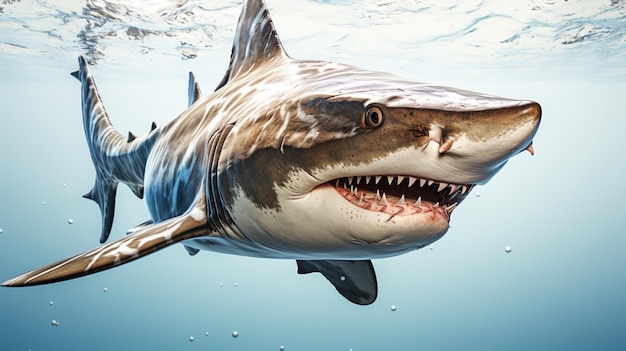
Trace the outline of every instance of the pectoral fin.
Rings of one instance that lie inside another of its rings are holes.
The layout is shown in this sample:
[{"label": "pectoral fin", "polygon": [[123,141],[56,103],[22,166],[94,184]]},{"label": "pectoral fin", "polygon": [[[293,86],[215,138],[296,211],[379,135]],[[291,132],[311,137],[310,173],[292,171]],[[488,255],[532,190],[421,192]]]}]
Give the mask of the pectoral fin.
[{"label": "pectoral fin", "polygon": [[184,240],[208,234],[205,204],[204,198],[197,205],[184,214],[158,223],[140,226],[134,234],[104,245],[92,250],[26,273],[2,283],[2,285],[12,287],[38,285],[61,281],[91,274],[121,265],[142,257],[161,249]]},{"label": "pectoral fin", "polygon": [[321,273],[337,290],[340,294],[353,303],[361,305],[367,305],[373,303],[377,297],[377,282],[375,272],[371,260],[354,261],[344,260],[297,260],[299,274],[306,274],[316,272]]}]

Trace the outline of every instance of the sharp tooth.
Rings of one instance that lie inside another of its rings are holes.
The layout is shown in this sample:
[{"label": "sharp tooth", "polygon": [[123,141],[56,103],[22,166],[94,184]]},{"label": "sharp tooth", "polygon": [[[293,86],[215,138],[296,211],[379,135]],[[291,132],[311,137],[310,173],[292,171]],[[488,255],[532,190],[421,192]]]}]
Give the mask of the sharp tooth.
[{"label": "sharp tooth", "polygon": [[421,178],[419,179],[420,185],[420,187],[422,187],[426,184],[426,180]]},{"label": "sharp tooth", "polygon": [[455,202],[455,203],[451,205],[446,207],[445,209],[449,214],[457,207],[458,203],[459,202]]},{"label": "sharp tooth", "polygon": [[358,196],[358,189],[355,185],[352,191],[352,193],[356,196]]},{"label": "sharp tooth", "polygon": [[430,186],[435,182],[432,180],[428,180],[427,184],[429,185],[427,186]]},{"label": "sharp tooth", "polygon": [[371,178],[371,176],[367,176],[365,177],[366,181],[366,185],[367,184],[370,182]]},{"label": "sharp tooth", "polygon": [[398,202],[395,203],[394,206],[406,207],[406,203],[404,193],[398,201]]},{"label": "sharp tooth", "polygon": [[446,183],[441,182],[443,183],[439,183],[438,190],[436,191],[440,192],[448,186],[448,184]]},{"label": "sharp tooth", "polygon": [[335,187],[338,188],[339,188],[339,179],[337,179],[336,182]]},{"label": "sharp tooth", "polygon": [[349,177],[349,184],[352,184],[354,180],[354,177]]},{"label": "sharp tooth", "polygon": [[357,176],[356,179],[357,184],[359,184],[361,182],[362,176]]},{"label": "sharp tooth", "polygon": [[350,188],[350,194],[354,194],[354,186],[351,185]]},{"label": "sharp tooth", "polygon": [[466,185],[462,185],[461,190],[461,194],[466,194],[468,192],[468,188],[470,188]]},{"label": "sharp tooth", "polygon": [[458,184],[450,184],[449,187],[450,187],[450,191],[449,194],[453,194],[458,190],[459,186]]},{"label": "sharp tooth", "polygon": [[393,176],[387,176],[388,184],[391,185],[392,185],[393,181],[395,177]]},{"label": "sharp tooth", "polygon": [[417,180],[417,178],[413,177],[409,177],[409,179],[408,186],[411,187]]},{"label": "sharp tooth", "polygon": [[434,205],[435,207],[440,206],[440,203],[438,202]]},{"label": "sharp tooth", "polygon": [[414,204],[414,206],[421,206],[422,204],[421,196],[419,197],[418,198]]},{"label": "sharp tooth", "polygon": [[376,176],[375,179],[375,184],[378,184],[380,181],[382,177],[383,176]]},{"label": "sharp tooth", "polygon": [[364,196],[362,192],[359,199],[358,205],[361,206],[364,204]]},{"label": "sharp tooth", "polygon": [[397,179],[398,177],[397,183],[398,185],[402,183],[402,181],[407,177],[403,176],[398,176]]},{"label": "sharp tooth", "polygon": [[387,205],[388,203],[386,196],[386,195],[387,194],[383,193],[381,198],[379,202],[379,204]]},{"label": "sharp tooth", "polygon": [[377,189],[375,197],[375,200],[378,201],[381,199],[380,193],[378,189]]}]

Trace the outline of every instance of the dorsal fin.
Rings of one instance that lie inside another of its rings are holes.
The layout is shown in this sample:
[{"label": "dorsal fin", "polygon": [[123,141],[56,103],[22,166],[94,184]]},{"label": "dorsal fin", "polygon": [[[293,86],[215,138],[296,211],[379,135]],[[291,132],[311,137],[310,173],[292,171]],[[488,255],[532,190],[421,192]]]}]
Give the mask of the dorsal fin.
[{"label": "dorsal fin", "polygon": [[248,71],[255,66],[262,62],[269,60],[278,56],[287,57],[276,31],[268,10],[263,0],[245,0],[236,30],[231,55],[230,64],[226,73],[222,80],[218,85],[216,91],[239,75]]},{"label": "dorsal fin", "polygon": [[202,94],[198,83],[193,72],[189,72],[188,94],[188,107],[189,107],[199,99],[200,99]]}]

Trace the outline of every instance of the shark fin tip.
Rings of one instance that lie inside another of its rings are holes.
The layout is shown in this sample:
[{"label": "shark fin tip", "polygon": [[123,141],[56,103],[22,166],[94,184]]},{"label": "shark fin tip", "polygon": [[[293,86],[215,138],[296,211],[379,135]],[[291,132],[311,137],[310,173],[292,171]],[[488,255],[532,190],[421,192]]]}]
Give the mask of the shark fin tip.
[{"label": "shark fin tip", "polygon": [[263,62],[271,60],[277,57],[288,57],[284,49],[276,30],[265,2],[260,1],[250,1],[244,2],[244,6],[237,25],[235,40],[233,44],[231,55],[231,61],[225,75],[215,90],[218,90],[240,74],[249,70]]}]

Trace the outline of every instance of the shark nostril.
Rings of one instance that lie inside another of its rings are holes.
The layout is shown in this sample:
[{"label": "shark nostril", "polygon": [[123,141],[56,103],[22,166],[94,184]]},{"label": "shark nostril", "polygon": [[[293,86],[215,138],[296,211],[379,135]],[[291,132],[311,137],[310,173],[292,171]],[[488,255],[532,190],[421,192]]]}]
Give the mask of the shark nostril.
[{"label": "shark nostril", "polygon": [[414,138],[418,138],[426,136],[430,135],[429,134],[428,129],[424,127],[420,126],[414,129],[410,129],[408,132],[412,134]]}]

